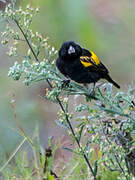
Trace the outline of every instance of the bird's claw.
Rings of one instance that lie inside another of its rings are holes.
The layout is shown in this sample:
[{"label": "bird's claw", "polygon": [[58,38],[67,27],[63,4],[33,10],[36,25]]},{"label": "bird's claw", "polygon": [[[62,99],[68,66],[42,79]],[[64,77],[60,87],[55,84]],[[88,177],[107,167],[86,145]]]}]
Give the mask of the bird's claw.
[{"label": "bird's claw", "polygon": [[71,79],[66,79],[62,81],[62,85],[61,86],[62,88],[67,87],[69,86],[70,80]]},{"label": "bird's claw", "polygon": [[96,91],[92,90],[89,95],[92,99],[97,100],[97,98],[95,96],[95,92]]}]

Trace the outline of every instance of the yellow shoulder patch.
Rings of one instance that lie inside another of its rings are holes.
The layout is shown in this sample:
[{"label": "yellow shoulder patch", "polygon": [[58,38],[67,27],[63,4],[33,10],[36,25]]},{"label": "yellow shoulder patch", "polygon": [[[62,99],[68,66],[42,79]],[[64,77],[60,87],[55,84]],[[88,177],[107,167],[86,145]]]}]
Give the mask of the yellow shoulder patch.
[{"label": "yellow shoulder patch", "polygon": [[100,60],[99,59],[94,52],[90,50],[90,53],[93,55],[91,57],[93,61],[94,61],[96,65],[100,64]]},{"label": "yellow shoulder patch", "polygon": [[82,56],[81,55],[80,60],[84,67],[88,67],[93,65],[92,64],[90,61],[90,57],[86,56]]},{"label": "yellow shoulder patch", "polygon": [[100,64],[100,61],[94,52],[90,51],[91,55],[91,57],[86,56],[82,56],[81,55],[80,60],[84,67],[94,66],[95,65],[96,66]]}]

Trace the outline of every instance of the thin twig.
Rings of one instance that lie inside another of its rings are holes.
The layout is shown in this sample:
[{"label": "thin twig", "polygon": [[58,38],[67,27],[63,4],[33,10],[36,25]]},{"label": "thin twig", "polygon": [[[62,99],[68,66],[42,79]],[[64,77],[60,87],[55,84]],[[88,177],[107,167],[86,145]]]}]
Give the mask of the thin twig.
[{"label": "thin twig", "polygon": [[0,168],[0,172],[2,172],[9,163],[17,153],[20,149],[27,139],[26,137],[25,137],[18,146],[9,158],[4,165]]},{"label": "thin twig", "polygon": [[39,62],[39,61],[30,43],[29,40],[28,40],[26,35],[21,27],[16,19],[14,19],[14,21],[20,30],[24,37],[33,55],[36,61]]},{"label": "thin twig", "polygon": [[[59,98],[57,96],[56,98],[57,100],[59,105],[60,105],[61,108],[64,113],[64,114],[66,118],[66,120],[69,126],[73,136],[74,136],[75,140],[78,145],[78,147],[82,149],[80,145],[79,141],[75,134],[74,130],[69,120],[67,113],[66,113],[64,108]],[[95,175],[91,165],[86,155],[86,153],[85,155],[83,151],[83,156],[92,174],[94,178],[94,180],[98,180],[97,179]]]},{"label": "thin twig", "polygon": [[[63,112],[66,118],[66,120],[72,133],[72,135],[73,135],[78,146],[78,147],[82,149],[80,145],[79,141],[75,134],[74,130],[70,122],[66,112],[65,111],[65,110],[58,96],[56,98],[58,103],[61,108],[61,109]],[[35,58],[36,61],[39,62],[39,60],[32,47],[28,39],[27,38],[27,37],[23,30],[16,19],[14,19],[14,21],[22,33],[32,53]],[[83,151],[83,156],[92,174],[94,178],[94,180],[97,180],[96,175],[95,175],[91,165],[85,153]],[[54,88],[53,87],[50,81],[48,79],[46,80],[48,84],[50,87],[50,88]]]}]

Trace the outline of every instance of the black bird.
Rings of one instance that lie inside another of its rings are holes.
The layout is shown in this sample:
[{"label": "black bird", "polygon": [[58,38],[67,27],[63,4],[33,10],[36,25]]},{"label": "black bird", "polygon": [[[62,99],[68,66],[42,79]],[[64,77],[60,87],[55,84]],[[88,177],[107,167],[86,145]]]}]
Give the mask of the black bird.
[{"label": "black bird", "polygon": [[73,80],[78,83],[82,83],[82,84],[86,85],[89,83],[94,83],[94,88],[96,82],[101,79],[105,79],[109,82],[113,84],[115,87],[120,88],[120,86],[114,81],[112,79],[109,75],[109,71],[108,70],[102,63],[93,51],[88,51],[88,50],[83,48],[79,45],[72,41],[68,41],[63,43],[59,51],[59,56],[56,61],[56,65],[60,72],[66,77],[67,81],[69,81],[69,79]]}]

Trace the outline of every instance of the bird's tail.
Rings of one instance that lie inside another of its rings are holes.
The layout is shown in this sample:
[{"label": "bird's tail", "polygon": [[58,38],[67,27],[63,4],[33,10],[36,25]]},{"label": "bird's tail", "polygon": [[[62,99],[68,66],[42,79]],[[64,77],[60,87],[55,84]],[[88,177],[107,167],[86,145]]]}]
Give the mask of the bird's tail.
[{"label": "bird's tail", "polygon": [[108,74],[105,78],[108,82],[112,83],[115,87],[120,88],[120,86],[113,80],[112,79]]}]

